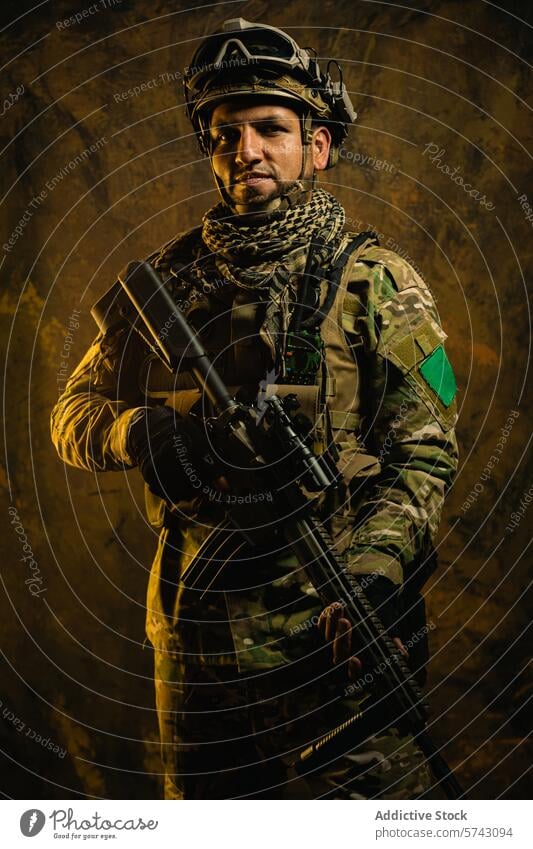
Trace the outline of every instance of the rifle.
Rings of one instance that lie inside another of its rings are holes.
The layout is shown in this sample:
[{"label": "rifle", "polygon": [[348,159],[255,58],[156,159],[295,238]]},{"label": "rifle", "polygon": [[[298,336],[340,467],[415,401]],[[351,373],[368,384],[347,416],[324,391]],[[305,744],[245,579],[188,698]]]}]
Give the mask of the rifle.
[{"label": "rifle", "polygon": [[132,262],[118,278],[128,299],[120,311],[171,371],[189,370],[203,397],[207,398],[216,414],[205,422],[215,445],[219,445],[229,463],[228,478],[231,484],[231,467],[239,469],[234,486],[245,492],[258,492],[258,484],[276,494],[275,503],[251,499],[252,505],[244,503],[230,510],[226,519],[209,535],[183,578],[187,586],[197,588],[202,580],[208,591],[226,564],[236,558],[246,545],[260,550],[266,543],[264,528],[268,529],[268,542],[275,538],[292,549],[316,590],[324,607],[339,601],[356,637],[357,653],[371,673],[371,693],[361,704],[357,714],[306,749],[292,766],[300,773],[320,766],[375,733],[378,727],[394,725],[403,733],[411,733],[449,799],[464,798],[462,788],[427,732],[428,708],[413,675],[373,609],[356,577],[347,570],[342,558],[335,553],[332,540],[314,510],[314,504],[302,488],[309,493],[329,493],[339,486],[339,473],[328,454],[314,455],[291,413],[299,406],[294,395],[282,400],[275,395],[265,400],[262,411],[232,398],[195,334],[152,266],[146,262]]}]

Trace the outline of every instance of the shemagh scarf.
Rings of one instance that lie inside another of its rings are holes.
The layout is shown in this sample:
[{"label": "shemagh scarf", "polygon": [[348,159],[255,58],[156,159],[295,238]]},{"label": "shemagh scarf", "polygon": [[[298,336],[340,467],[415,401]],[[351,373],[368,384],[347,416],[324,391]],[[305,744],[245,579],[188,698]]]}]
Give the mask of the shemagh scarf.
[{"label": "shemagh scarf", "polygon": [[275,367],[279,371],[283,361],[286,335],[293,307],[297,299],[298,284],[305,268],[308,251],[319,238],[324,242],[316,251],[315,261],[320,265],[325,264],[337,247],[345,221],[345,212],[334,196],[321,189],[316,189],[308,202],[285,210],[275,211],[269,214],[267,223],[256,224],[246,223],[245,217],[235,217],[224,203],[219,203],[207,212],[202,219],[202,239],[211,254],[219,274],[239,287],[258,291],[258,299],[267,300],[265,318],[259,333],[270,349]]}]

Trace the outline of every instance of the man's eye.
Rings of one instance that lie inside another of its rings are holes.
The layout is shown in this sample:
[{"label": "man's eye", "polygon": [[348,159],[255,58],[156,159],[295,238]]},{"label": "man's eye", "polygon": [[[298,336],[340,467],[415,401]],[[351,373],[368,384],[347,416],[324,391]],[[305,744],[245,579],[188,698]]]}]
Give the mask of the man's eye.
[{"label": "man's eye", "polygon": [[[214,135],[214,145],[225,144],[234,144],[237,142],[239,135],[238,131],[230,127],[228,128],[221,129]],[[278,133],[286,132],[285,128],[277,124],[264,124],[257,127],[258,132],[264,135],[273,136],[280,134]]]},{"label": "man's eye", "polygon": [[220,131],[216,134],[215,139],[215,144],[223,142],[230,142],[235,140],[236,135],[234,130],[228,129]]}]

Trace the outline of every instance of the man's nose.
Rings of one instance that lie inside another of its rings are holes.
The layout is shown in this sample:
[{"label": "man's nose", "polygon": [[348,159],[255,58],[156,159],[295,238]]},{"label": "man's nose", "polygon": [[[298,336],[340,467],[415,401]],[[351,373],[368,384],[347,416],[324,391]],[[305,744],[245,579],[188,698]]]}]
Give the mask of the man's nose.
[{"label": "man's nose", "polygon": [[236,163],[244,165],[259,161],[263,158],[261,139],[260,134],[252,126],[245,126],[242,131],[238,143],[236,153]]}]

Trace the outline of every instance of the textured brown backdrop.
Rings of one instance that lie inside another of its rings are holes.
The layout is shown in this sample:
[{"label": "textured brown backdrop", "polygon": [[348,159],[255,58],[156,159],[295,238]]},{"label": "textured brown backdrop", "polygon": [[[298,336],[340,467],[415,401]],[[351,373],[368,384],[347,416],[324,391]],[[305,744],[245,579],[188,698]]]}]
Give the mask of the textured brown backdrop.
[{"label": "textured brown backdrop", "polygon": [[[430,677],[436,736],[475,798],[523,797],[529,757],[523,739],[530,729],[525,606],[532,475],[526,464],[530,427],[525,395],[531,337],[526,285],[532,222],[527,220],[530,137],[527,62],[531,44],[531,11],[527,2],[506,2],[504,10],[480,0],[389,3],[375,0],[315,0],[232,2],[189,9],[173,0],[106,0],[3,4],[2,70],[2,277],[1,312],[5,358],[5,452],[0,470],[6,521],[2,559],[3,598],[0,727],[4,795],[17,798],[152,798],[161,793],[149,645],[143,648],[144,594],[155,538],[142,519],[142,495],[137,473],[92,475],[62,467],[50,444],[48,419],[62,379],[82,355],[96,331],[88,309],[127,261],[147,254],[178,231],[198,223],[201,213],[216,201],[207,163],[200,159],[184,113],[180,74],[199,38],[227,17],[238,16],[286,27],[302,43],[345,62],[347,85],[360,116],[336,169],[324,174],[323,185],[343,201],[353,229],[374,228],[421,271],[437,298],[459,384],[461,468],[446,507],[440,540],[441,568],[429,596],[433,660]],[[471,185],[471,195],[457,183],[459,174]],[[91,6],[80,22],[65,20]]]}]

